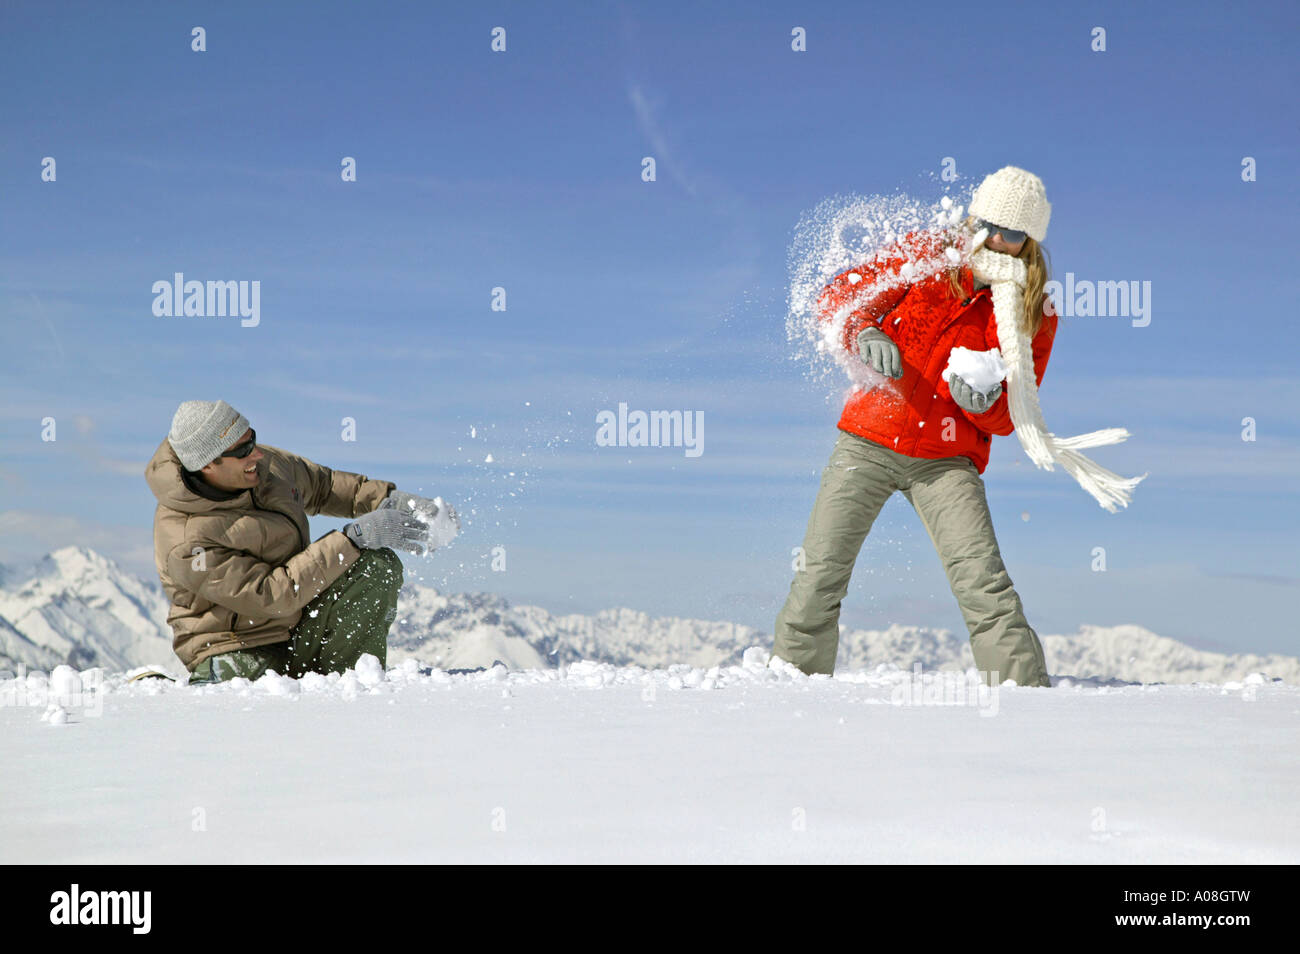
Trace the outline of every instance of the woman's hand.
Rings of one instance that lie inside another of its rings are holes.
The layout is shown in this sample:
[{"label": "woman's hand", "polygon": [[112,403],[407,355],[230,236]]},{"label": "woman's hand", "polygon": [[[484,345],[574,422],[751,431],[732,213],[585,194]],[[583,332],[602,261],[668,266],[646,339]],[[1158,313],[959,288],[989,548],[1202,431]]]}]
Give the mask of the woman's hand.
[{"label": "woman's hand", "polygon": [[870,326],[858,334],[857,341],[859,355],[873,370],[894,379],[902,378],[901,354],[898,347],[892,339],[876,326]]},{"label": "woman's hand", "polygon": [[1002,388],[1002,382],[998,383],[992,390],[987,393],[976,391],[957,374],[952,374],[948,384],[954,401],[963,409],[974,414],[982,414],[989,410],[1001,394]]}]

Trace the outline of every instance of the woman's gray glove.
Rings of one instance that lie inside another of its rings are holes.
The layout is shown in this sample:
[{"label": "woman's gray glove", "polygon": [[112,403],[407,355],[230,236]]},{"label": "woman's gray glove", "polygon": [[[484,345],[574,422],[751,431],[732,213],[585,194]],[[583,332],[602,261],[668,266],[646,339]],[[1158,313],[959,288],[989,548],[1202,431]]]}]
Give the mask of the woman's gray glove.
[{"label": "woman's gray glove", "polygon": [[427,554],[429,544],[429,525],[415,513],[402,511],[395,508],[382,508],[363,515],[341,529],[358,547],[364,549],[393,548],[419,555]]},{"label": "woman's gray glove", "polygon": [[953,373],[949,381],[949,388],[954,401],[965,410],[974,414],[982,414],[989,410],[999,397],[1002,391],[1001,381],[990,391],[986,393],[975,390],[958,375]]},{"label": "woman's gray glove", "polygon": [[900,350],[896,343],[878,327],[870,326],[858,334],[857,342],[860,358],[878,372],[896,380],[903,376]]},{"label": "woman's gray glove", "polygon": [[459,518],[454,508],[440,497],[430,498],[415,495],[395,489],[382,501],[377,509],[384,510],[392,509],[419,518],[428,525],[428,544],[436,549],[447,545],[460,531]]}]

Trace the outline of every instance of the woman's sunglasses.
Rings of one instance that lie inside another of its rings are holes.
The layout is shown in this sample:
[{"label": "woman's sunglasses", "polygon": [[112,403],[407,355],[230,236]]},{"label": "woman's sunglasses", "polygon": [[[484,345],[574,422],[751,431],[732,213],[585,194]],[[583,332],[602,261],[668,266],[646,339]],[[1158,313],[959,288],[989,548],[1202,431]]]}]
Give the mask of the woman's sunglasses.
[{"label": "woman's sunglasses", "polygon": [[251,429],[251,437],[247,440],[225,451],[220,457],[232,457],[241,459],[249,456],[256,446],[256,434],[255,430]]},{"label": "woman's sunglasses", "polygon": [[987,228],[990,234],[1000,233],[1005,241],[1009,244],[1015,245],[1025,240],[1028,234],[1024,231],[1008,229],[994,224],[986,220],[980,219],[976,219],[975,224],[975,231],[977,232],[981,229]]}]

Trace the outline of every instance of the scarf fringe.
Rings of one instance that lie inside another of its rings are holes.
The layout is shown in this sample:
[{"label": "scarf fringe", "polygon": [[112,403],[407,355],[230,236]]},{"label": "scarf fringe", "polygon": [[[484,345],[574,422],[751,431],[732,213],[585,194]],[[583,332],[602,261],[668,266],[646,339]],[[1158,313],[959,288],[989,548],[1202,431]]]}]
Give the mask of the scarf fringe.
[{"label": "scarf fringe", "polygon": [[1116,512],[1118,506],[1127,507],[1131,499],[1132,491],[1145,477],[1149,476],[1149,472],[1133,478],[1124,478],[1076,451],[1066,449],[1058,451],[1058,459],[1067,472],[1109,512]]}]

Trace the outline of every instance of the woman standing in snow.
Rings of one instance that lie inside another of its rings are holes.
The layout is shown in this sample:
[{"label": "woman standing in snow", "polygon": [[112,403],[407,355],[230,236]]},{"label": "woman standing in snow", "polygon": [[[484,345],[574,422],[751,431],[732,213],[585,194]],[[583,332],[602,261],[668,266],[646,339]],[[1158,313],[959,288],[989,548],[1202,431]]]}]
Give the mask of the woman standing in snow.
[{"label": "woman standing in snow", "polygon": [[[1109,511],[1126,504],[1139,478],[1123,479],[1078,453],[1078,448],[1122,441],[1129,433],[1118,427],[1062,439],[1047,431],[1036,399],[1059,323],[1044,294],[1049,269],[1042,247],[1051,213],[1040,178],[1009,165],[986,177],[974,194],[965,225],[956,235],[940,230],[914,232],[872,261],[837,275],[821,293],[818,317],[837,331],[839,344],[885,378],[876,387],[854,390],[837,425],[842,432],[823,475],[802,547],[804,563],[776,620],[773,654],[809,674],[833,672],[839,641],[839,613],[861,545],[886,500],[899,489],[917,511],[938,553],[969,630],[976,667],[991,685],[1010,678],[1020,686],[1051,686],[1041,644],[1028,622],[999,552],[981,475],[987,466],[991,435],[1017,433],[1032,461],[1047,470],[1057,461]],[[983,353],[1000,347],[1006,378],[990,386],[943,373],[955,347]],[[970,243],[965,261],[958,246]]]}]

